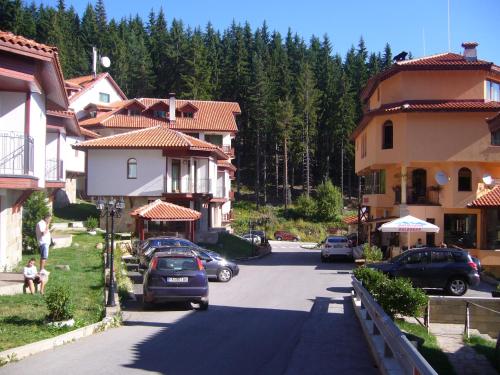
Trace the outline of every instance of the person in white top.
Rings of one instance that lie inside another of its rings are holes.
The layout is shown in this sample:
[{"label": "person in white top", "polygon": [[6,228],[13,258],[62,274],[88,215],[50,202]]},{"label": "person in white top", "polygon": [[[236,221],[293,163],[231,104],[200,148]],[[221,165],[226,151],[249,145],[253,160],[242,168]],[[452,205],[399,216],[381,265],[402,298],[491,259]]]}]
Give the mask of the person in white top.
[{"label": "person in white top", "polygon": [[51,214],[46,214],[43,219],[38,222],[36,228],[36,234],[39,246],[40,254],[40,271],[45,269],[46,260],[48,259],[49,251],[49,247],[51,243],[50,227],[51,219]]},{"label": "person in white top", "polygon": [[28,262],[27,266],[25,266],[23,271],[24,277],[24,282],[26,287],[28,287],[31,294],[35,294],[35,284],[40,284],[40,292],[43,296],[45,285],[45,278],[41,277],[40,276],[35,265],[35,259],[31,258]]}]

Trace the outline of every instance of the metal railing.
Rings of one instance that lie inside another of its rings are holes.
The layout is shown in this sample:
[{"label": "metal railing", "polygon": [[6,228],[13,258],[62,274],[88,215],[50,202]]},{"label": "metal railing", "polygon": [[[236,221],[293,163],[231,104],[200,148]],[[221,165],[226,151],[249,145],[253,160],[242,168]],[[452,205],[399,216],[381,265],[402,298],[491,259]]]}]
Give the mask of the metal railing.
[{"label": "metal railing", "polygon": [[211,183],[212,179],[205,178],[203,179],[194,179],[187,177],[183,177],[175,179],[170,179],[170,181],[164,176],[164,193],[190,193],[207,194],[211,192]]},{"label": "metal railing", "polygon": [[34,141],[32,137],[26,136],[22,133],[14,132],[2,132],[0,135],[0,175],[34,175]]},{"label": "metal railing", "polygon": [[221,147],[225,154],[226,154],[231,157],[234,157],[235,153],[234,148],[231,148],[233,147],[226,145],[221,146]]},{"label": "metal railing", "polygon": [[48,181],[59,181],[63,180],[63,162],[62,160],[52,159],[47,159],[46,162],[45,175],[45,179]]},{"label": "metal railing", "polygon": [[[440,194],[439,187],[430,186],[425,189],[425,191],[417,192],[413,187],[407,187],[406,202],[408,204],[435,205],[440,205],[439,200]],[[395,194],[395,204],[401,204],[401,187],[396,185],[393,189]]]},{"label": "metal railing", "polygon": [[361,304],[361,309],[365,311],[364,319],[373,322],[373,328],[372,335],[381,337],[383,342],[384,347],[383,356],[392,358],[396,360],[401,368],[404,374],[438,375],[435,371],[401,331],[357,279],[353,278],[352,284],[356,298],[360,300]]}]

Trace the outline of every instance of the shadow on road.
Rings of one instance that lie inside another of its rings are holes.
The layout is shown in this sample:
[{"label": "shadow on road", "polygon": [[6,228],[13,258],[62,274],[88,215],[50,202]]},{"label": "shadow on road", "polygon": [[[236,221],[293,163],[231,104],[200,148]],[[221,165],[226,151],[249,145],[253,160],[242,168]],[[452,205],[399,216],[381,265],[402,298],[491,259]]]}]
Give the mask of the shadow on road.
[{"label": "shadow on road", "polygon": [[351,270],[354,266],[352,262],[321,263],[319,252],[297,251],[288,252],[284,251],[280,251],[278,252],[274,252],[262,258],[241,262],[242,265],[255,266],[314,266],[319,270]]}]

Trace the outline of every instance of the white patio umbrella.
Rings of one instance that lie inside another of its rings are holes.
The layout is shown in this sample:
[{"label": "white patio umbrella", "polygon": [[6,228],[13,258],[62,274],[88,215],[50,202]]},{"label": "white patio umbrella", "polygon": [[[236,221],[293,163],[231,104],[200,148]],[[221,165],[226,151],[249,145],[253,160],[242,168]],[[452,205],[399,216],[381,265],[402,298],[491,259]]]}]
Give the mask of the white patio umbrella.
[{"label": "white patio umbrella", "polygon": [[386,223],[381,226],[379,230],[383,232],[408,232],[408,248],[410,248],[410,232],[428,232],[435,233],[439,232],[439,227],[435,225],[425,221],[409,215],[402,217]]}]

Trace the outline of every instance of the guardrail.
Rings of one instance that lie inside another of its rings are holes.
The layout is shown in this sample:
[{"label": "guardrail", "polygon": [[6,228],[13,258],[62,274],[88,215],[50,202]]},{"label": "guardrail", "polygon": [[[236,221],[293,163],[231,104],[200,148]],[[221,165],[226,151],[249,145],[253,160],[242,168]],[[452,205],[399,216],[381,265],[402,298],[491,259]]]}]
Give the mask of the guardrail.
[{"label": "guardrail", "polygon": [[[375,337],[381,337],[383,344],[383,349],[380,360],[391,359],[395,359],[402,373],[406,374],[437,375],[437,373],[424,358],[401,331],[357,279],[353,278],[352,284],[354,291],[354,298],[358,299],[362,305],[360,307],[364,314],[360,314],[360,319],[373,322],[373,327],[372,332],[368,332],[372,337],[367,338],[375,341]],[[392,372],[388,368],[386,373]]]}]

